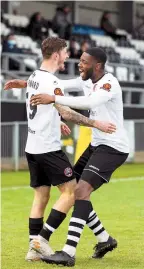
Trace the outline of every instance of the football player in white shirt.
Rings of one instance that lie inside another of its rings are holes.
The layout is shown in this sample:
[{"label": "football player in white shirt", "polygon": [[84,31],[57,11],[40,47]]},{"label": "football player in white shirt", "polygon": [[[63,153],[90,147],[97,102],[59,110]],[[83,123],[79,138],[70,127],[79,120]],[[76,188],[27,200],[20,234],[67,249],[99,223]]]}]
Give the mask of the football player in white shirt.
[{"label": "football player in white shirt", "polygon": [[[93,220],[94,219],[88,220],[92,208],[92,204],[90,200],[90,196],[92,192],[100,187],[105,183],[108,183],[113,172],[124,163],[128,156],[129,150],[128,139],[123,124],[123,110],[122,93],[121,88],[116,78],[111,74],[105,73],[104,69],[107,58],[105,52],[98,48],[91,48],[82,54],[79,65],[79,69],[82,79],[85,80],[91,79],[93,84],[93,89],[88,97],[71,97],[42,95],[36,95],[31,98],[31,104],[36,105],[41,104],[55,103],[59,112],[62,113],[62,108],[57,106],[60,104],[68,106],[77,109],[85,109],[90,110],[90,118],[93,119],[109,120],[116,124],[117,128],[115,133],[111,134],[105,134],[96,129],[92,129],[92,140],[89,146],[79,159],[75,165],[74,170],[79,180],[75,195],[76,197],[74,208],[70,221],[66,243],[62,251],[57,252],[49,257],[42,258],[44,261],[48,263],[74,266],[75,260],[76,248],[80,239],[81,234],[86,223],[93,227],[96,233],[98,227],[94,225]],[[98,243],[95,248],[95,252],[92,258],[100,258],[117,246],[116,240],[109,236],[106,242]]]},{"label": "football player in white shirt", "polygon": [[[26,257],[26,260],[38,260],[41,256],[39,252],[44,255],[49,255],[53,253],[47,242],[52,234],[59,226],[65,218],[67,213],[73,204],[74,202],[74,193],[76,182],[71,165],[65,153],[61,151],[60,132],[60,117],[56,109],[53,104],[37,106],[32,106],[29,101],[31,97],[35,95],[35,93],[46,93],[62,95],[62,87],[60,82],[53,74],[63,63],[63,62],[67,57],[66,45],[65,41],[58,38],[47,38],[42,44],[43,61],[40,68],[32,73],[27,82],[27,91],[26,95],[27,99],[28,135],[26,146],[26,155],[30,172],[30,185],[35,189],[35,196],[29,220],[29,228],[30,248]],[[86,126],[93,127],[97,127],[102,130],[111,133],[116,130],[114,125],[89,119],[81,115],[70,109],[65,107],[61,114],[64,119]],[[51,185],[58,186],[61,193],[61,196],[54,206],[43,228],[43,216],[49,197]],[[90,217],[94,214],[96,219],[96,213],[92,210]]]}]

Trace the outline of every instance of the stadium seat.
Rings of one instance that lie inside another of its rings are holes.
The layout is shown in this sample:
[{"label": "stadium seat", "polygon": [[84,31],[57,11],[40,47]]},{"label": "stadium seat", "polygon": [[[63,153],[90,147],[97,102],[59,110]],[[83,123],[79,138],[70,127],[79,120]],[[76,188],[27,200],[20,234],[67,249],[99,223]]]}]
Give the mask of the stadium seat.
[{"label": "stadium seat", "polygon": [[36,49],[38,46],[37,42],[34,42],[29,36],[15,35],[16,43],[19,49],[20,48],[31,49],[32,51]]},{"label": "stadium seat", "polygon": [[121,55],[121,59],[123,60],[123,63],[127,63],[131,64],[130,63],[132,64],[139,63],[140,55],[134,48],[128,48],[120,47],[116,47],[115,50],[117,52]]},{"label": "stadium seat", "polygon": [[140,64],[144,66],[144,59],[140,59]]},{"label": "stadium seat", "polygon": [[107,36],[90,35],[91,39],[95,41],[97,45],[97,46],[104,47],[108,47],[115,48],[116,44],[116,43],[111,37]]},{"label": "stadium seat", "polygon": [[1,33],[1,35],[7,36],[10,32],[11,30],[9,28],[8,29],[4,23],[0,23]]},{"label": "stadium seat", "polygon": [[133,45],[134,45],[135,49],[138,51],[144,51],[144,41],[142,40],[137,40],[133,39],[129,42]]},{"label": "stadium seat", "polygon": [[4,83],[4,77],[1,73],[0,75],[0,92],[2,90]]},{"label": "stadium seat", "polygon": [[58,37],[58,34],[54,33],[52,29],[50,27],[48,31],[50,37]]},{"label": "stadium seat", "polygon": [[23,28],[27,26],[29,22],[29,19],[25,16],[16,15],[10,14],[6,14],[6,12],[3,16],[8,22],[10,26],[19,27],[23,27]]},{"label": "stadium seat", "polygon": [[66,42],[67,46],[68,50],[69,49],[70,43],[71,42],[67,40]]},{"label": "stadium seat", "polygon": [[114,67],[111,66],[106,64],[106,71],[110,73],[114,74]]},{"label": "stadium seat", "polygon": [[128,79],[128,71],[126,67],[117,67],[116,70],[116,76],[119,81],[127,81]]},{"label": "stadium seat", "polygon": [[28,59],[24,59],[24,64],[25,62],[26,67],[31,68],[29,69],[33,70],[37,69],[37,64],[35,60],[34,59],[30,59],[26,58]]}]

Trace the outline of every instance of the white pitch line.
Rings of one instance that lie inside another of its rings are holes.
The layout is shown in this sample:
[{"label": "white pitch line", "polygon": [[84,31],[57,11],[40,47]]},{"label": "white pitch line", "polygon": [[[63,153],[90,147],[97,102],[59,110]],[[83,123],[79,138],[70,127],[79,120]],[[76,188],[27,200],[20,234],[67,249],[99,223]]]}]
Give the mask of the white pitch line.
[{"label": "white pitch line", "polygon": [[[139,176],[141,177],[133,177],[125,178],[113,179],[109,182],[114,183],[124,182],[133,181],[137,181],[137,180],[139,181],[144,180],[144,176]],[[30,186],[16,186],[12,187],[2,187],[1,190],[4,191],[14,190],[25,189],[31,189]]]},{"label": "white pitch line", "polygon": [[30,186],[16,186],[12,187],[3,187],[2,186],[1,191],[16,190],[23,189],[29,189],[27,188],[31,189]]},{"label": "white pitch line", "polygon": [[139,180],[144,180],[144,176],[139,176],[141,177],[133,177],[123,178],[117,179],[113,179],[109,182],[115,183],[122,182],[134,181]]}]

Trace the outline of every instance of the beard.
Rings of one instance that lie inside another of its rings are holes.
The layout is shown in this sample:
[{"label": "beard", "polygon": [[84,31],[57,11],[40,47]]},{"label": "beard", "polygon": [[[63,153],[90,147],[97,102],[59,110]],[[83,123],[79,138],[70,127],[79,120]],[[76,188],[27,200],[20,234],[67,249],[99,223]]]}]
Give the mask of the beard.
[{"label": "beard", "polygon": [[84,76],[83,80],[87,80],[92,78],[94,70],[93,71],[93,67],[90,68],[90,69],[85,72],[85,76]]}]

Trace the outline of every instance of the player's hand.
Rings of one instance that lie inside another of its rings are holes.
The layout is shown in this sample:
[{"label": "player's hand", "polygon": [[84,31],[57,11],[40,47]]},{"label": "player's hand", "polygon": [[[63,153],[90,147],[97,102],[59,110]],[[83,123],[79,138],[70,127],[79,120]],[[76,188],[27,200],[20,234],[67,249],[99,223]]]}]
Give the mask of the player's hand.
[{"label": "player's hand", "polygon": [[66,136],[70,135],[71,131],[67,125],[65,123],[61,122],[61,131],[62,135],[66,135]]},{"label": "player's hand", "polygon": [[8,90],[14,88],[25,88],[27,86],[27,82],[23,80],[15,79],[13,80],[9,80],[9,81],[5,83],[4,88],[4,90]]},{"label": "player's hand", "polygon": [[112,133],[116,131],[116,125],[108,122],[102,121],[96,121],[96,125],[97,127],[96,128],[103,132],[112,134]]},{"label": "player's hand", "polygon": [[49,104],[54,102],[54,96],[52,96],[48,94],[39,94],[32,96],[30,100],[30,103],[35,106],[36,105],[45,104]]}]

